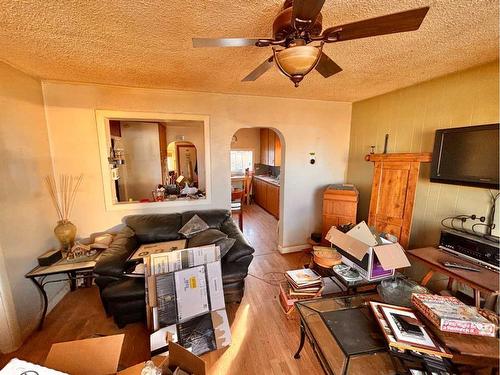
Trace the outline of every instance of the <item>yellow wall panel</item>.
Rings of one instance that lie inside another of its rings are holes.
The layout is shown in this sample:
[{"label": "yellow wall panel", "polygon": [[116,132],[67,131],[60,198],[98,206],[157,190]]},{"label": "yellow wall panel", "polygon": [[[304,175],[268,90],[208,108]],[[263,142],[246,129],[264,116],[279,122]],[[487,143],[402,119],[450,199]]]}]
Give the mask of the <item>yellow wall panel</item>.
[{"label": "yellow wall panel", "polygon": [[[376,145],[376,152],[383,152],[385,133],[389,134],[389,152],[433,152],[435,129],[499,122],[499,86],[498,61],[459,72],[359,102],[353,103],[350,149],[347,176],[347,181],[356,185],[361,193],[358,214],[359,220],[367,220],[373,173],[373,164],[365,161],[364,157],[370,150],[370,145]],[[452,215],[465,214],[488,215],[490,193],[485,189],[434,183],[429,182],[430,165],[422,165],[416,196],[410,244],[412,248],[436,244],[439,239],[441,219]]]}]

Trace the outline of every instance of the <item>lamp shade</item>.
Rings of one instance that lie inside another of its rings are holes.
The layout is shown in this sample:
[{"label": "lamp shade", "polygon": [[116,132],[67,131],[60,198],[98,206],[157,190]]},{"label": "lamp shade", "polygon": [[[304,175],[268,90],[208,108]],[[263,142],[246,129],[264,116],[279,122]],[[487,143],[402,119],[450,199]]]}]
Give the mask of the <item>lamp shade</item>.
[{"label": "lamp shade", "polygon": [[296,46],[287,48],[277,53],[277,58],[283,70],[291,76],[300,74],[301,75],[305,75],[313,68],[317,61],[318,57],[321,52],[320,48],[308,45],[303,46]]}]

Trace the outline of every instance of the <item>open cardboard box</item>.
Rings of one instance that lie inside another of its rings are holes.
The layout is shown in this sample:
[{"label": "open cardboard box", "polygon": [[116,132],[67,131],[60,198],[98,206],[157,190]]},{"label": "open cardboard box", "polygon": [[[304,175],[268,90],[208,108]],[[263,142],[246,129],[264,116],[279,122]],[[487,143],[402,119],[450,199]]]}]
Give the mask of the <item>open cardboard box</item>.
[{"label": "open cardboard box", "polygon": [[347,265],[355,269],[367,280],[372,281],[394,276],[395,269],[412,266],[405,254],[404,250],[398,242],[393,243],[382,238],[383,244],[379,244],[365,222],[361,222],[345,234],[334,227],[331,228],[325,237],[329,241],[337,248],[342,257],[342,262]]},{"label": "open cardboard box", "polygon": [[[124,334],[65,342],[53,344],[45,362],[45,367],[14,359],[2,370],[0,370],[0,374],[17,375],[25,374],[35,371],[40,375],[61,375],[65,374],[78,375],[107,375],[111,374],[126,375],[140,375],[145,363],[143,362],[118,372],[118,365],[124,338]],[[159,356],[152,359],[158,367],[168,367],[175,370],[176,366],[193,375],[206,375],[206,366],[203,360],[177,344],[169,342],[169,356]]]}]

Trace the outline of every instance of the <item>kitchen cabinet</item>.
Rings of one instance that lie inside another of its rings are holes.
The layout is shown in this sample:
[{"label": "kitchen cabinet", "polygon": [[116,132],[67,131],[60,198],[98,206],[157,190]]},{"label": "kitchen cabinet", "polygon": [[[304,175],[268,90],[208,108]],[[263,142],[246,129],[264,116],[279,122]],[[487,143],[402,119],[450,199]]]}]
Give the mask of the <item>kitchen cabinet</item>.
[{"label": "kitchen cabinet", "polygon": [[265,209],[270,213],[277,218],[279,218],[279,187],[275,185],[269,184],[266,183],[266,207]]},{"label": "kitchen cabinet", "polygon": [[281,144],[278,135],[274,131],[270,129],[265,128],[260,130],[260,149],[261,164],[272,166],[281,166]]},{"label": "kitchen cabinet", "polygon": [[275,164],[275,135],[274,131],[270,130],[268,130],[268,161],[267,165],[274,166]]},{"label": "kitchen cabinet", "polygon": [[281,165],[281,143],[278,135],[276,133],[275,137],[274,150],[274,166],[280,167]]},{"label": "kitchen cabinet", "polygon": [[259,179],[254,179],[254,188],[255,202],[260,206],[264,208],[265,208],[267,201],[267,191],[266,187],[267,183]]},{"label": "kitchen cabinet", "polygon": [[279,219],[279,197],[280,187],[272,183],[254,177],[253,181],[254,193],[254,197],[255,203],[264,209],[278,219]]},{"label": "kitchen cabinet", "polygon": [[269,129],[260,129],[260,163],[262,164],[269,165],[268,162],[268,158],[269,138]]}]

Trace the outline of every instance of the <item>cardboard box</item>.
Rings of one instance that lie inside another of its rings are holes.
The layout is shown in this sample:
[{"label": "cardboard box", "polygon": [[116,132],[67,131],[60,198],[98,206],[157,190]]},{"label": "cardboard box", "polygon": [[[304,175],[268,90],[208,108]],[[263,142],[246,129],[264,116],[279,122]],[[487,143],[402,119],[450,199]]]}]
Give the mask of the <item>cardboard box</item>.
[{"label": "cardboard box", "polygon": [[[45,362],[45,367],[14,358],[0,371],[0,375],[21,375],[31,373],[41,375],[108,375],[112,374],[123,375],[140,375],[145,363],[145,361],[118,372],[117,371],[124,335],[124,334],[79,340],[53,344]],[[179,345],[169,341],[169,351],[168,356],[159,356],[152,359],[156,366],[163,368],[168,367],[173,371],[178,367],[189,374],[196,375],[206,375],[206,365],[204,361]]]},{"label": "cardboard box", "polygon": [[333,227],[327,232],[326,239],[334,245],[342,256],[342,262],[347,265],[355,269],[366,279],[370,281],[378,280],[393,276],[396,269],[412,266],[405,255],[404,250],[399,243],[393,243],[385,239],[381,238],[382,244],[379,244],[376,238],[365,223],[361,222],[347,233],[343,233]]},{"label": "cardboard box", "polygon": [[[167,367],[173,371],[177,368],[179,368],[191,375],[206,375],[206,364],[202,359],[175,343],[169,341],[169,353],[168,357],[160,356],[153,357],[152,360],[156,366],[164,368]],[[141,375],[141,372],[146,362],[144,362],[128,368],[117,373],[117,375]]]},{"label": "cardboard box", "polygon": [[178,343],[196,355],[200,355],[230,345],[231,341],[231,332],[225,306],[220,255],[220,247],[213,245],[186,249],[152,255],[145,259],[147,318],[149,328],[152,332],[150,338],[151,355],[159,354],[166,350],[168,339]]}]

